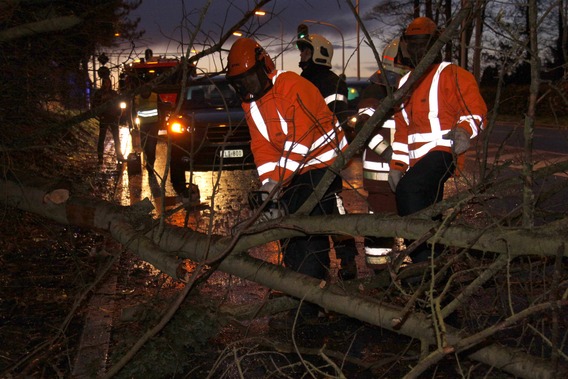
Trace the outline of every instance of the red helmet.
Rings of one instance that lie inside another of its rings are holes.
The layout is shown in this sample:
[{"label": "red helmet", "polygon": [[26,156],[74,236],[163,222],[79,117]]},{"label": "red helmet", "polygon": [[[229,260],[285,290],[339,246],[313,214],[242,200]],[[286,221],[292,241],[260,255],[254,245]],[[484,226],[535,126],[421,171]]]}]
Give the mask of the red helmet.
[{"label": "red helmet", "polygon": [[[418,17],[409,24],[402,36],[401,41],[401,48],[404,64],[412,68],[416,67],[439,36],[439,31],[437,25],[429,17]],[[435,62],[438,63],[443,60],[440,53]]]},{"label": "red helmet", "polygon": [[267,75],[275,70],[275,65],[266,51],[255,41],[249,38],[239,38],[231,47],[228,57],[228,67],[226,76],[230,84],[233,86],[243,102],[251,102],[260,98],[272,88],[272,81]]},{"label": "red helmet", "polygon": [[406,29],[404,33],[405,36],[416,35],[434,35],[437,31],[437,26],[434,21],[427,17],[418,17],[411,22]]},{"label": "red helmet", "polygon": [[274,63],[267,52],[255,41],[249,38],[239,38],[231,47],[228,57],[228,65],[227,78],[238,76],[247,72],[258,64],[263,65],[266,73],[272,72],[275,68]]}]

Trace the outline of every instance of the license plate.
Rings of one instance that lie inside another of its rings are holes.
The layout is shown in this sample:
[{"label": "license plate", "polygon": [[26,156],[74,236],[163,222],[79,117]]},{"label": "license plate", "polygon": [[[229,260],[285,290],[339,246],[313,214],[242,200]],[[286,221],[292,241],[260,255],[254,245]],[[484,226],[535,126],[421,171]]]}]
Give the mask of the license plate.
[{"label": "license plate", "polygon": [[223,153],[223,158],[239,158],[243,157],[243,151],[242,149],[238,149],[236,150],[223,150],[222,155]]}]

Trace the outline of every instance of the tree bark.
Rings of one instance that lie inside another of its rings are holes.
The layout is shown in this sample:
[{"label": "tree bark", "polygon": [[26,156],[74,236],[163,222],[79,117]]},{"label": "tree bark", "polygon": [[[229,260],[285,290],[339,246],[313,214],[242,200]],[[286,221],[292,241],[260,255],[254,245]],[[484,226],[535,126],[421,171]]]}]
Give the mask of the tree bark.
[{"label": "tree bark", "polygon": [[[154,221],[143,212],[127,207],[120,207],[98,199],[73,197],[59,204],[50,201],[50,193],[62,189],[47,182],[39,183],[37,179],[29,179],[42,187],[37,188],[10,180],[0,180],[0,197],[5,204],[37,214],[63,224],[71,224],[107,231],[119,242],[139,256],[174,278],[180,278],[180,258],[188,258],[197,261],[210,261],[219,259],[218,269],[222,271],[286,293],[296,298],[318,304],[325,308],[398,333],[424,341],[433,346],[437,341],[431,322],[427,315],[416,313],[409,315],[402,324],[399,320],[401,309],[377,300],[346,292],[344,288],[326,283],[249,256],[245,254],[246,248],[290,235],[299,234],[286,229],[266,230],[259,240],[258,235],[241,235],[241,239],[234,241],[232,237],[210,236],[179,227],[167,226],[160,239],[153,242],[151,231],[142,234],[143,227]],[[494,344],[475,349],[485,340],[481,340],[472,346],[467,354],[471,358],[498,368],[520,377],[553,378],[556,372],[545,362],[510,348]],[[387,227],[392,223],[391,230],[399,235],[415,233],[416,223],[403,218],[383,219],[360,215],[364,221],[359,221],[353,216],[354,230],[363,231],[380,230],[377,226]],[[528,232],[524,231],[508,239],[511,235],[500,235],[503,245],[495,241],[490,245],[478,236],[477,240],[494,247],[508,246],[508,252],[515,239],[524,237]],[[337,231],[353,223],[345,221],[345,216],[340,216],[337,223],[330,223],[330,217],[317,222],[327,226],[325,233],[332,231],[337,225]],[[457,345],[468,336],[459,335],[459,331],[448,326],[446,338],[450,346]],[[291,219],[306,231],[315,224],[312,217]],[[565,302],[540,304],[545,309],[566,306]],[[460,232],[454,237],[465,236],[467,242],[467,233]]]}]

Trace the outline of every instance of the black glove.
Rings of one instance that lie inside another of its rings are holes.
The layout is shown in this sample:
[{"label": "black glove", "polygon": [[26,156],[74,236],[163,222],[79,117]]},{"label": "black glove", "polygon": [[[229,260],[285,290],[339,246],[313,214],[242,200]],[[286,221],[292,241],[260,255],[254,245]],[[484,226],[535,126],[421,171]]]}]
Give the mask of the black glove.
[{"label": "black glove", "polygon": [[392,191],[395,192],[399,182],[403,176],[403,172],[399,170],[390,169],[388,177],[388,182],[390,186]]},{"label": "black glove", "polygon": [[448,139],[452,141],[452,151],[458,155],[463,153],[469,149],[470,143],[470,137],[464,129],[456,127],[445,135],[444,134],[443,139]]}]

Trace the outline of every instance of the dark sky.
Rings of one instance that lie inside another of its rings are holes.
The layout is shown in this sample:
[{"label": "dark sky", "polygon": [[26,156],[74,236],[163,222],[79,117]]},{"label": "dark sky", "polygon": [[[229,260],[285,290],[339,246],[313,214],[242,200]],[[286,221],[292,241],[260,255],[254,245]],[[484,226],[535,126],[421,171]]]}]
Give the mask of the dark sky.
[{"label": "dark sky", "polygon": [[[354,53],[356,44],[356,20],[345,0],[274,0],[262,9],[275,15],[269,23],[261,28],[254,36],[269,52],[273,58],[280,54],[283,46],[285,51],[283,64],[281,56],[277,58],[277,67],[298,72],[299,53],[292,42],[296,33],[297,26],[304,20],[311,20],[331,24],[335,27],[320,24],[306,23],[310,28],[310,32],[324,35],[334,46],[334,70],[339,73],[342,60],[346,62],[346,75],[352,77],[357,77],[357,57]],[[140,28],[146,30],[144,38],[136,43],[136,50],[140,53],[149,46],[155,53],[171,56],[180,56],[183,52],[179,41],[188,42],[190,31],[194,31],[204,4],[208,2],[204,0],[143,0],[142,6],[131,16],[141,18]],[[229,0],[212,0],[197,40],[204,41],[206,33],[218,38],[224,24],[226,29],[242,17],[243,13],[254,6],[253,2],[245,0],[231,0],[235,5],[231,6]],[[376,68],[371,50],[365,47],[361,49],[359,70],[361,78],[368,78]],[[364,15],[375,1],[360,0],[360,15]],[[367,28],[371,31],[378,27],[371,22],[366,23]],[[380,52],[384,45],[380,40],[374,39]],[[214,64],[210,61],[202,63],[210,69],[214,70]],[[230,48],[231,38],[225,48]],[[269,15],[260,18],[269,19]],[[361,31],[360,38],[365,37]],[[182,7],[185,2],[185,13]],[[339,30],[343,35],[343,43]]]}]

